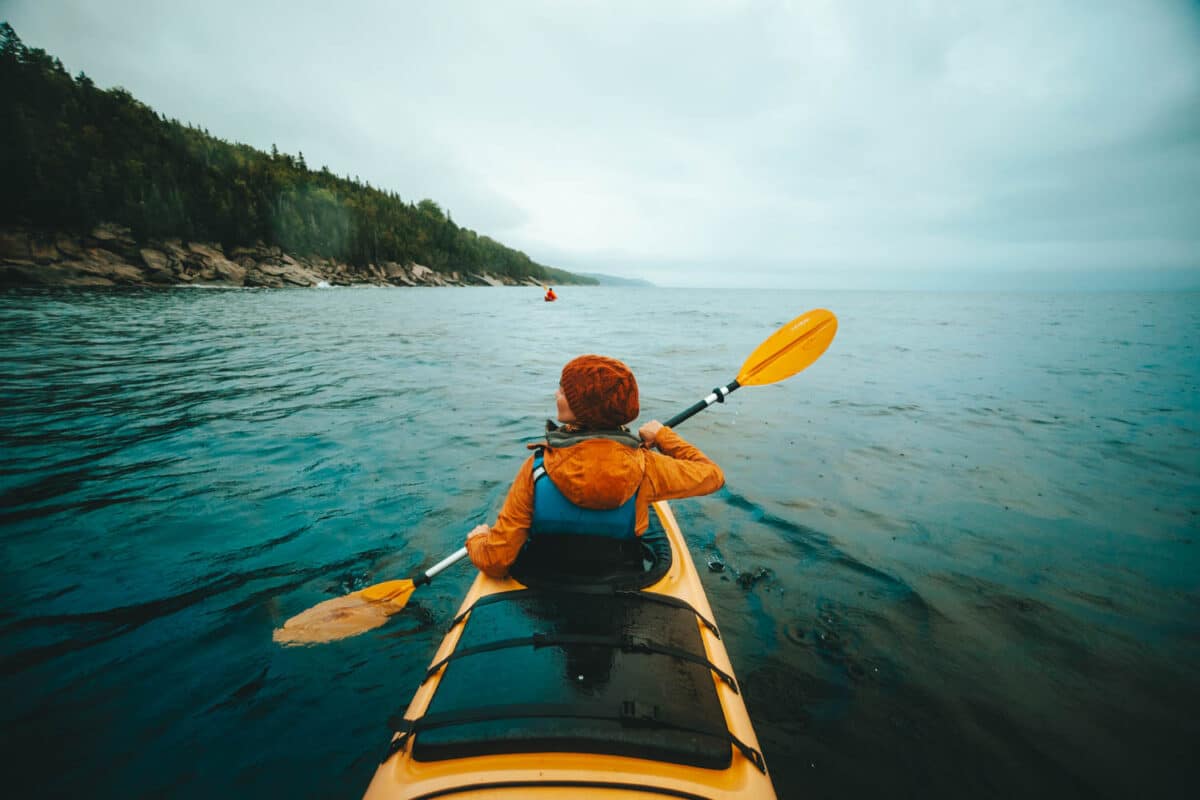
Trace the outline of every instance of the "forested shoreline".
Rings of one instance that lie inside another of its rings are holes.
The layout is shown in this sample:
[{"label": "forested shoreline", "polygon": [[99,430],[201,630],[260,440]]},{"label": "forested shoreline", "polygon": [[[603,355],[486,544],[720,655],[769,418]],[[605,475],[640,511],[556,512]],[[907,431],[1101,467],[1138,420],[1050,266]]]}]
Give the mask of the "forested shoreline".
[{"label": "forested shoreline", "polygon": [[405,203],[398,194],[322,169],[310,170],[303,157],[223,141],[203,129],[160,115],[121,88],[99,89],[82,71],[73,79],[59,60],[40,49],[27,47],[7,22],[0,23],[0,173],[5,176],[0,193],[0,227],[8,228],[8,238],[34,243],[6,256],[22,268],[9,274],[8,284],[31,274],[37,243],[65,243],[56,254],[95,243],[97,230],[119,230],[135,263],[144,246],[158,252],[197,243],[236,260],[236,253],[269,253],[306,263],[334,265],[347,282],[373,281],[401,266],[411,277],[413,265],[446,276],[446,283],[466,282],[460,276],[490,276],[482,283],[596,283],[595,279],[540,265],[521,252],[459,225],[432,199]]}]

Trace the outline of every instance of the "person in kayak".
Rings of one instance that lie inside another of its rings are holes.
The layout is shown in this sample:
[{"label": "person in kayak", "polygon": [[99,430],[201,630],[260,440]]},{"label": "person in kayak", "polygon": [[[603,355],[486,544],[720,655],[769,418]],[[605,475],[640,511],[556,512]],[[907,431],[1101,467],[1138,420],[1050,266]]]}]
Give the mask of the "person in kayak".
[{"label": "person in kayak", "polygon": [[557,296],[552,287],[547,287],[546,292],[544,300],[548,302],[557,300]]},{"label": "person in kayak", "polygon": [[577,357],[564,366],[556,396],[558,426],[548,422],[545,444],[529,445],[535,451],[520,467],[494,525],[478,524],[467,536],[466,546],[472,563],[484,573],[497,578],[505,576],[531,537],[579,539],[580,544],[607,539],[634,543],[647,530],[651,502],[709,494],[725,485],[721,468],[670,428],[655,419],[640,426],[636,438],[625,426],[639,415],[638,386],[630,369],[619,360],[591,354]]}]

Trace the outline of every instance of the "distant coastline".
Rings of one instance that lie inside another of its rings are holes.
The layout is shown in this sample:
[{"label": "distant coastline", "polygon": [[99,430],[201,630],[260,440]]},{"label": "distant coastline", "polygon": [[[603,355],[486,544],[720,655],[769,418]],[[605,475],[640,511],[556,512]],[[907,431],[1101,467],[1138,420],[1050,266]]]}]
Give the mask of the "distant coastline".
[{"label": "distant coastline", "polygon": [[[533,278],[515,278],[504,274],[458,270],[443,273],[421,264],[387,261],[359,266],[335,259],[289,254],[279,247],[262,244],[225,248],[213,242],[186,242],[180,239],[137,241],[127,227],[101,223],[86,236],[41,232],[24,227],[0,227],[0,287],[164,287],[192,285],[271,288],[364,285],[421,286],[541,286],[546,283]],[[560,285],[575,283],[559,280]]]},{"label": "distant coastline", "polygon": [[430,198],[405,202],[396,191],[320,168],[310,169],[302,153],[266,152],[215,137],[205,129],[162,116],[121,88],[101,89],[84,73],[71,77],[58,59],[38,48],[26,47],[9,23],[0,21],[0,86],[4,86],[0,194],[0,286],[217,285],[277,287],[351,284],[422,285],[497,285],[592,284],[596,282],[537,262],[525,253],[456,223],[449,211]]},{"label": "distant coastline", "polygon": [[582,278],[588,278],[594,280],[601,286],[616,286],[637,287],[654,288],[655,284],[646,280],[621,277],[597,273],[591,273],[577,272],[572,274],[576,275]]}]

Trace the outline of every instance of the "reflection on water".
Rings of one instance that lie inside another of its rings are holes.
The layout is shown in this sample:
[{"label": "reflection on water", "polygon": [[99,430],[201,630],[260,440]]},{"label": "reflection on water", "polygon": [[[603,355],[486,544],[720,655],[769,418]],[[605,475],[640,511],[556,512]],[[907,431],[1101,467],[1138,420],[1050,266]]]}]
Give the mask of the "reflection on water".
[{"label": "reflection on water", "polygon": [[664,419],[731,378],[746,355],[774,329],[809,307],[828,306],[840,316],[839,336],[820,362],[785,384],[747,389],[686,423],[685,434],[724,466],[729,483],[718,495],[674,504],[698,562],[726,565],[703,576],[782,797],[875,794],[1115,796],[1162,793],[1183,779],[1199,731],[1200,603],[1196,533],[1200,502],[1200,298],[1195,295],[961,295],[572,289],[553,305],[522,289],[12,292],[0,295],[0,613],[0,687],[5,697],[3,741],[18,782],[38,794],[352,796],[364,789],[386,737],[386,713],[406,705],[471,577],[465,565],[442,575],[388,626],[353,640],[313,648],[276,648],[270,631],[290,615],[331,596],[431,565],[495,510],[547,414],[562,362],[583,351],[624,358],[640,377],[643,417]]}]

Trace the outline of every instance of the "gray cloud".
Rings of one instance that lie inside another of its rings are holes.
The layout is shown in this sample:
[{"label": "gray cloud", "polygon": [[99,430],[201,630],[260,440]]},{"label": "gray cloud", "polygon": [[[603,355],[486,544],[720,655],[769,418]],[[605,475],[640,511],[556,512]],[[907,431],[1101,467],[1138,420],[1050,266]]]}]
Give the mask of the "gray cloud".
[{"label": "gray cloud", "polygon": [[305,154],[309,164],[356,176],[410,198],[433,197],[462,223],[559,267],[642,277],[664,284],[722,286],[923,286],[1043,282],[1048,285],[1200,286],[1200,15],[1186,2],[876,3],[871,2],[453,3],[208,2],[203,3],[8,1],[0,9],[30,46],[44,47],[103,86],[122,85],[159,111],[200,125],[223,138]]}]

